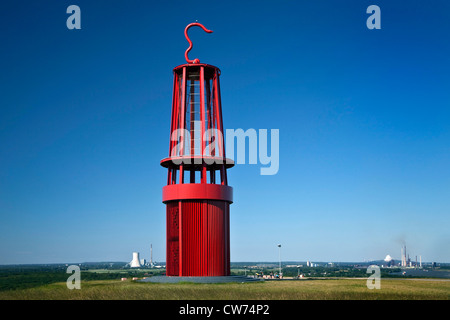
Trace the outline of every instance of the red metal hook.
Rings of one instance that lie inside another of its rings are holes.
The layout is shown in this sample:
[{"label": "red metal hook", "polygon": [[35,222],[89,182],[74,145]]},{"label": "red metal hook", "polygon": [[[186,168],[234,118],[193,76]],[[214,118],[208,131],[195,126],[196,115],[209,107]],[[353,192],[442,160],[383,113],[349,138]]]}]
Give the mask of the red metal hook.
[{"label": "red metal hook", "polygon": [[208,33],[212,33],[214,31],[206,29],[202,24],[196,22],[194,23],[190,23],[185,29],[185,36],[190,45],[188,49],[186,50],[185,55],[186,61],[189,63],[200,63],[200,60],[198,59],[191,60],[188,58],[188,54],[190,50],[191,50],[193,46],[192,42],[188,36],[188,29],[193,26],[197,26],[201,27],[204,31]]}]

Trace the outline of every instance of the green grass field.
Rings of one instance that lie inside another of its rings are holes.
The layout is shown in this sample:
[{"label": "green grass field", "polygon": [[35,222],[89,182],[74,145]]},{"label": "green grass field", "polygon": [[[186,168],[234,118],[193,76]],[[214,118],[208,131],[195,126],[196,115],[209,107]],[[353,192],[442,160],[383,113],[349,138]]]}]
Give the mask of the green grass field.
[{"label": "green grass field", "polygon": [[80,290],[69,290],[64,282],[48,284],[34,288],[11,290],[0,292],[0,300],[18,299],[23,300],[121,300],[129,299],[136,300],[272,300],[306,300],[310,299],[359,300],[448,300],[450,296],[450,281],[429,280],[381,279],[381,288],[369,290],[366,286],[366,279],[323,279],[321,280],[272,281],[252,283],[204,284],[183,283],[175,284],[141,283],[129,280],[125,281],[115,280],[82,281]]}]

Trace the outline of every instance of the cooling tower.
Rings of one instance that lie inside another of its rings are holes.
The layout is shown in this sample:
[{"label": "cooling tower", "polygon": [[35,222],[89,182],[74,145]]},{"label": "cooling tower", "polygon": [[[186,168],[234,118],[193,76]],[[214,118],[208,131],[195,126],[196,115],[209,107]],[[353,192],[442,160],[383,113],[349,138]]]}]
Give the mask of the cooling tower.
[{"label": "cooling tower", "polygon": [[130,263],[130,267],[134,268],[138,267],[142,267],[141,266],[139,258],[139,253],[137,252],[133,252],[133,258],[131,262]]}]

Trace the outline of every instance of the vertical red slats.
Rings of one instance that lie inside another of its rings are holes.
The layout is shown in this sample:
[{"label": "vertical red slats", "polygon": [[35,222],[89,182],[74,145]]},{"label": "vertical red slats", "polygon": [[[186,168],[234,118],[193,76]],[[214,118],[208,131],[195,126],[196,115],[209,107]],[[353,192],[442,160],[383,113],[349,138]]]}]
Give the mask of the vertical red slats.
[{"label": "vertical red slats", "polygon": [[[167,246],[171,249],[167,251],[167,275],[194,276],[214,276],[229,275],[229,219],[228,204],[222,201],[184,201],[167,205]],[[174,222],[178,217],[179,223],[178,228]],[[180,234],[179,241],[175,235]],[[179,208],[179,212],[174,211]],[[175,269],[175,265],[180,266]]]},{"label": "vertical red slats", "polygon": [[166,271],[167,275],[178,275],[178,271],[179,251],[179,225],[178,206],[178,202],[172,202],[167,205],[166,214],[167,215],[166,224],[167,239],[166,244],[167,245],[166,258],[167,269]]}]

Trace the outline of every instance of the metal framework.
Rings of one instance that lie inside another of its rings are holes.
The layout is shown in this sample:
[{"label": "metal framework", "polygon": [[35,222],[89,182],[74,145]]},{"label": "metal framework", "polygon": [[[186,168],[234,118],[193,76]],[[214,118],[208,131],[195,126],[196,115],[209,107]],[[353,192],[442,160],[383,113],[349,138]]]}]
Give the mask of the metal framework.
[{"label": "metal framework", "polygon": [[189,27],[198,26],[208,33],[212,32],[199,23],[190,23],[185,30],[185,35],[190,45],[185,54],[187,63],[173,68],[174,76],[169,156],[159,163],[168,170],[167,185],[163,187],[163,201],[166,205],[166,276],[226,276],[230,274],[230,254],[229,205],[233,202],[232,189],[227,182],[227,169],[234,165],[233,161],[225,157],[225,150],[219,76],[221,71],[215,66],[200,63],[199,59],[189,60],[188,53],[192,47],[192,43],[187,34]]}]

